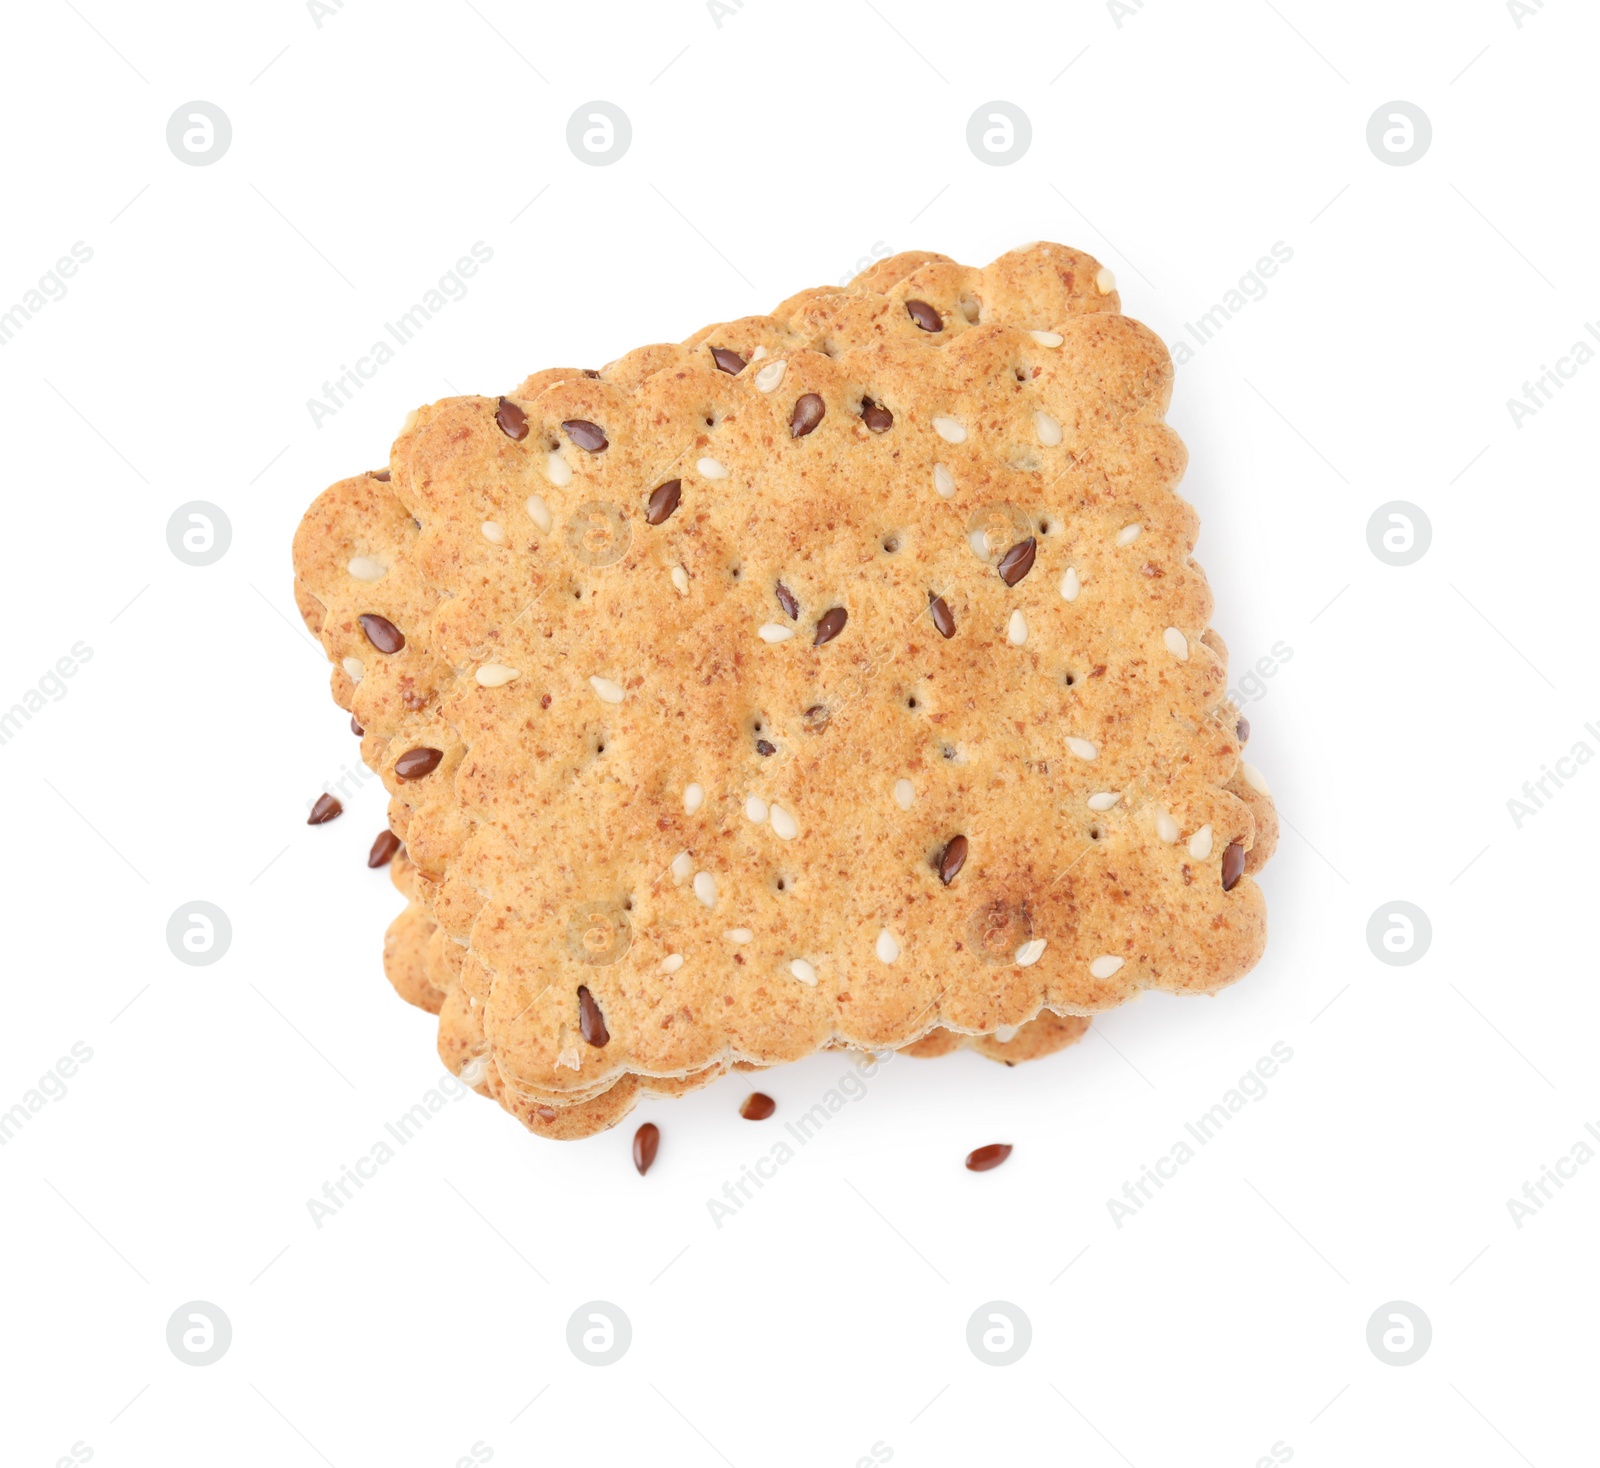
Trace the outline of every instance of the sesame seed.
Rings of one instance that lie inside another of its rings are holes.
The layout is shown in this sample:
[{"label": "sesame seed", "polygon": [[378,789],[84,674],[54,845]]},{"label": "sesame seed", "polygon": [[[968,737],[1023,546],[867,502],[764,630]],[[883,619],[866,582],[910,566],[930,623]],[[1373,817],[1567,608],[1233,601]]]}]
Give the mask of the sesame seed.
[{"label": "sesame seed", "polygon": [[621,686],[612,680],[597,676],[590,676],[589,681],[591,686],[596,695],[603,701],[612,704],[620,704],[624,697],[624,691]]},{"label": "sesame seed", "polygon": [[879,960],[887,965],[895,962],[899,956],[901,951],[899,942],[887,928],[883,928],[878,935],[875,944],[875,953]]},{"label": "sesame seed", "polygon": [[536,494],[528,497],[525,503],[527,512],[541,533],[549,533],[553,522],[553,517],[543,498]]},{"label": "sesame seed", "polygon": [[475,1087],[481,1084],[486,1077],[488,1066],[487,1057],[480,1055],[469,1058],[458,1073],[458,1079],[467,1087]]},{"label": "sesame seed", "polygon": [[1086,760],[1094,760],[1098,753],[1096,745],[1085,739],[1074,737],[1070,737],[1065,741],[1070,752],[1077,757]]},{"label": "sesame seed", "polygon": [[355,557],[348,562],[347,571],[353,578],[366,582],[374,582],[382,578],[386,573],[385,565],[372,557]]},{"label": "sesame seed", "polygon": [[664,958],[659,966],[661,972],[669,974],[677,972],[683,966],[684,956],[680,953],[673,953]]},{"label": "sesame seed", "polygon": [[689,589],[689,580],[685,569],[680,565],[675,565],[670,571],[670,578],[676,590],[682,595],[687,596]]},{"label": "sesame seed", "polygon": [[1207,823],[1194,833],[1188,844],[1189,855],[1198,860],[1203,860],[1209,857],[1213,848],[1213,827]]},{"label": "sesame seed", "polygon": [[760,370],[756,375],[754,380],[756,388],[764,393],[771,393],[781,384],[787,365],[785,359],[775,359]]},{"label": "sesame seed", "polygon": [[1188,659],[1189,651],[1187,638],[1181,630],[1175,627],[1167,627],[1163,634],[1163,641],[1168,651],[1181,662]]},{"label": "sesame seed", "polygon": [[1023,943],[1016,951],[1014,958],[1018,966],[1025,967],[1033,965],[1042,955],[1047,945],[1047,940],[1040,938],[1034,938]]},{"label": "sesame seed", "polygon": [[1034,422],[1036,434],[1040,443],[1046,446],[1055,446],[1061,443],[1063,434],[1060,423],[1042,410],[1034,412]]},{"label": "sesame seed", "polygon": [[342,659],[341,666],[349,678],[355,683],[359,683],[364,675],[364,665],[360,659],[351,656]]},{"label": "sesame seed", "polygon": [[980,527],[969,532],[968,539],[969,546],[975,555],[982,560],[988,560],[990,553],[989,539],[986,531]]},{"label": "sesame seed", "polygon": [[1008,1025],[1001,1025],[996,1028],[993,1039],[1003,1044],[1010,1043],[1019,1032],[1020,1026]]},{"label": "sesame seed", "polygon": [[556,1065],[578,1071],[581,1067],[581,1055],[575,1043],[564,1047],[557,1056]]},{"label": "sesame seed", "polygon": [[1116,544],[1120,547],[1124,547],[1133,543],[1139,536],[1142,530],[1142,524],[1135,523],[1124,526],[1116,535]]},{"label": "sesame seed", "polygon": [[767,348],[763,345],[757,345],[752,352],[749,359],[752,362],[760,360],[764,358],[768,355]]},{"label": "sesame seed", "polygon": [[697,462],[697,470],[705,479],[716,480],[723,479],[729,477],[729,471],[720,461],[712,457],[701,457]]},{"label": "sesame seed", "polygon": [[1046,330],[1031,330],[1029,334],[1033,341],[1038,345],[1050,348],[1060,347],[1063,343],[1064,339],[1061,334]]},{"label": "sesame seed", "polygon": [[404,436],[412,431],[418,419],[418,410],[414,409],[407,413],[403,421],[399,436]]},{"label": "sesame seed", "polygon": [[1026,621],[1021,609],[1012,610],[1008,625],[1007,633],[1008,641],[1013,645],[1020,646],[1026,642],[1028,631]]},{"label": "sesame seed", "polygon": [[751,942],[754,936],[753,931],[747,928],[734,928],[725,931],[722,936],[732,944],[743,944]]},{"label": "sesame seed", "polygon": [[792,960],[789,966],[789,971],[794,978],[808,986],[815,987],[817,980],[817,975],[814,966],[804,958]]},{"label": "sesame seed", "polygon": [[517,678],[520,670],[499,663],[487,663],[479,666],[474,676],[478,684],[487,688],[501,687]]},{"label": "sesame seed", "polygon": [[669,869],[671,874],[676,881],[680,883],[689,879],[692,869],[692,861],[689,851],[680,852],[673,860]]},{"label": "sesame seed", "polygon": [[794,636],[794,628],[782,624],[766,623],[760,626],[757,633],[766,643],[778,643],[789,639]]},{"label": "sesame seed", "polygon": [[953,476],[947,467],[941,463],[935,463],[933,472],[934,484],[937,493],[944,498],[950,498],[955,493],[955,484]]},{"label": "sesame seed", "polygon": [[558,487],[563,487],[570,483],[572,476],[572,470],[559,450],[551,450],[546,457],[546,475],[550,482]]},{"label": "sesame seed", "polygon": [[717,899],[717,889],[714,877],[710,873],[703,871],[694,876],[693,889],[696,898],[709,908],[714,906]]},{"label": "sesame seed", "polygon": [[483,522],[480,528],[483,537],[491,543],[499,545],[504,543],[505,535],[503,527],[497,522],[491,520]]},{"label": "sesame seed", "polygon": [[893,788],[893,795],[896,802],[902,810],[910,810],[915,798],[915,788],[911,780],[904,778],[897,780]]},{"label": "sesame seed", "polygon": [[759,824],[768,820],[769,810],[768,803],[758,796],[753,794],[747,797],[744,808],[746,817],[752,822]]},{"label": "sesame seed", "polygon": [[799,829],[794,817],[781,807],[775,804],[770,807],[770,823],[775,834],[782,840],[791,840],[798,836]]},{"label": "sesame seed", "polygon": [[1164,843],[1171,844],[1177,841],[1179,834],[1179,829],[1176,821],[1166,810],[1157,808],[1154,813],[1156,831],[1159,839]]},{"label": "sesame seed", "polygon": [[1265,796],[1270,794],[1266,781],[1260,771],[1250,763],[1241,760],[1240,765],[1240,771],[1249,786],[1258,793]]},{"label": "sesame seed", "polygon": [[932,421],[932,425],[941,438],[950,443],[962,443],[967,437],[967,431],[964,425],[954,418],[947,416],[935,416]]},{"label": "sesame seed", "polygon": [[1116,289],[1116,277],[1110,269],[1102,266],[1098,271],[1095,280],[1096,288],[1101,295],[1107,295]]},{"label": "sesame seed", "polygon": [[1069,566],[1062,576],[1059,585],[1060,596],[1068,602],[1076,601],[1081,589],[1081,582],[1075,568]]},{"label": "sesame seed", "polygon": [[686,814],[694,814],[703,803],[704,795],[703,787],[697,783],[691,783],[685,788],[683,800]]},{"label": "sesame seed", "polygon": [[1089,966],[1091,975],[1097,979],[1109,978],[1124,966],[1125,961],[1121,956],[1113,955],[1101,955],[1092,960]]},{"label": "sesame seed", "polygon": [[1097,792],[1088,798],[1088,805],[1091,810],[1099,812],[1110,810],[1117,804],[1121,797],[1119,792]]}]

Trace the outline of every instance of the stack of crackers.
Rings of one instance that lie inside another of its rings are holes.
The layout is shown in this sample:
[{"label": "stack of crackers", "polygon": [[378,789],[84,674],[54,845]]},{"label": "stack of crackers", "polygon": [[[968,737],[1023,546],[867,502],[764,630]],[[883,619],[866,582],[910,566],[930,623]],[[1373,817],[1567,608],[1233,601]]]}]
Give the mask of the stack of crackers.
[{"label": "stack of crackers", "polygon": [[1198,517],[1177,492],[1187,452],[1163,419],[1174,371],[1160,338],[1122,313],[1111,273],[1077,250],[1038,242],[976,269],[921,251],[881,260],[847,287],[804,290],[773,310],[631,352],[601,370],[543,370],[503,396],[450,398],[411,414],[384,469],[337,482],[313,502],[293,543],[298,604],[333,662],[332,691],[389,791],[395,883],[410,902],[386,935],[385,969],[403,998],[439,1016],[438,1049],[448,1067],[543,1136],[581,1137],[617,1123],[641,1096],[693,1090],[733,1067],[764,1068],[830,1048],[939,1054],[966,1044],[1005,1062],[1041,1056],[1080,1038],[1091,1016],[1149,989],[1211,993],[1249,970],[1265,944],[1264,899],[1252,878],[1276,844],[1276,817],[1263,780],[1240,756],[1248,728],[1227,696],[1226,647],[1209,625],[1213,598],[1192,554]]}]

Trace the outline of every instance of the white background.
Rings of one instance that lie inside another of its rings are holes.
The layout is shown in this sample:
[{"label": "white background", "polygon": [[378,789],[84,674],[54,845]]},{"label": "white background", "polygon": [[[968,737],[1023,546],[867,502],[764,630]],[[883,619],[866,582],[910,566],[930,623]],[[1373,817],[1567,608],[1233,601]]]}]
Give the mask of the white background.
[{"label": "white background", "polygon": [[[93,656],[0,751],[8,919],[0,1111],[81,1041],[94,1057],[0,1149],[5,1463],[210,1464],[450,1466],[460,1459],[757,1465],[1019,1461],[1114,1465],[1386,1464],[1543,1465],[1592,1457],[1600,1165],[1586,1166],[1518,1229],[1506,1203],[1598,1124],[1593,847],[1600,769],[1587,764],[1517,829],[1506,802],[1581,739],[1596,752],[1594,363],[1519,428],[1505,405],[1596,318],[1592,6],[1552,0],[1519,27],[1502,2],[1147,0],[1116,24],[1103,3],[936,5],[926,0],[751,0],[717,26],[702,3],[348,2],[318,27],[303,4],[44,2],[7,12],[0,310],[81,239],[94,258],[0,350],[6,609],[0,708],[82,640]],[[362,860],[385,809],[372,779],[329,827],[305,827],[306,801],[357,757],[290,596],[289,538],[306,503],[331,480],[381,463],[407,409],[453,392],[502,392],[536,367],[591,365],[849,275],[874,252],[931,248],[976,265],[1035,237],[1086,247],[1118,272],[1124,307],[1174,342],[1279,240],[1294,259],[1180,371],[1173,407],[1234,682],[1279,642],[1290,648],[1247,711],[1286,829],[1267,873],[1270,949],[1250,978],[1212,1001],[1149,998],[1102,1019],[1076,1049],[1011,1071],[973,1056],[895,1063],[720,1230],[706,1205],[845,1069],[836,1055],[770,1075],[778,1119],[743,1122],[734,1078],[579,1145],[541,1142],[477,1097],[451,1105],[319,1231],[306,1202],[438,1080],[431,1020],[396,1000],[380,973],[381,932],[401,900]],[[494,260],[350,405],[316,428],[305,404],[479,239]],[[1120,1229],[1106,1206],[1277,1041],[1294,1051],[1267,1090]],[[197,898],[228,912],[233,946],[214,967],[183,967],[166,949],[168,914]],[[234,527],[228,555],[198,570],[168,552],[167,517],[190,499],[220,504]],[[587,167],[565,145],[568,116],[597,97],[629,114],[634,142],[615,166]],[[628,1314],[634,1343],[614,1367],[581,1365],[565,1344],[567,1317],[596,1298]],[[194,98],[227,112],[233,145],[213,166],[184,167],[165,144],[168,116]],[[1368,916],[1398,898],[1430,915],[1432,948],[1412,967],[1384,966],[1366,945]],[[965,144],[967,118],[993,98],[1029,114],[1033,146],[1011,167],[985,166]],[[1390,499],[1420,505],[1434,529],[1426,557],[1394,569],[1367,549],[1367,518]],[[1434,140],[1420,163],[1388,167],[1367,148],[1367,118],[1394,98],[1425,110]],[[234,1329],[227,1356],[201,1369],[174,1359],[165,1323],[188,1300],[220,1306]],[[1005,1369],[974,1359],[966,1321],[991,1299],[1027,1314],[1032,1349]],[[1428,1354],[1399,1368],[1368,1350],[1368,1317],[1398,1299],[1432,1320]],[[628,1141],[645,1118],[664,1131],[655,1171],[635,1176]],[[1000,1139],[1017,1149],[998,1172],[966,1173],[965,1152]]]}]

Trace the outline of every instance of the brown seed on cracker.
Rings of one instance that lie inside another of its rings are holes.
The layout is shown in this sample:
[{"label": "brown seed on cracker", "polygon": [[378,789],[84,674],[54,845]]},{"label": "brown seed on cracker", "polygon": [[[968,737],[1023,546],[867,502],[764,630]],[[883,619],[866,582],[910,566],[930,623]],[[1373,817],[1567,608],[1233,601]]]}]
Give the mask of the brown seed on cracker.
[{"label": "brown seed on cracker", "polygon": [[956,624],[953,614],[944,598],[931,591],[929,591],[929,608],[931,617],[938,632],[946,639],[953,637],[956,630]]},{"label": "brown seed on cracker", "polygon": [[318,825],[326,823],[338,817],[344,811],[341,802],[330,794],[324,793],[317,798],[311,809],[306,824],[311,825]]},{"label": "brown seed on cracker", "polygon": [[1025,577],[1033,567],[1036,555],[1036,540],[1032,536],[1013,545],[1002,558],[997,568],[1000,576],[1008,587],[1015,586]]},{"label": "brown seed on cracker", "polygon": [[763,757],[770,756],[776,753],[776,747],[770,742],[764,739],[757,739],[755,746],[756,752]]},{"label": "brown seed on cracker", "polygon": [[825,404],[821,396],[815,393],[806,393],[797,400],[792,411],[790,425],[792,438],[799,438],[812,432],[821,422],[825,415]]},{"label": "brown seed on cracker", "polygon": [[869,397],[863,397],[861,417],[866,427],[874,433],[882,434],[892,427],[894,420],[892,412]]},{"label": "brown seed on cracker", "polygon": [[379,471],[373,471],[372,477],[381,482],[390,482],[391,474],[387,468]]},{"label": "brown seed on cracker", "polygon": [[600,1009],[587,986],[580,986],[577,992],[580,1031],[584,1040],[593,1047],[602,1048],[609,1042],[610,1036]]},{"label": "brown seed on cracker", "polygon": [[391,621],[377,614],[361,614],[358,620],[370,644],[382,653],[391,654],[402,650],[405,645],[405,637]]},{"label": "brown seed on cracker", "polygon": [[369,851],[366,865],[371,869],[378,869],[388,865],[391,860],[401,849],[401,841],[392,831],[385,829],[378,834]]},{"label": "brown seed on cracker", "polygon": [[799,603],[790,590],[780,581],[775,585],[775,594],[780,605],[786,614],[792,619],[797,619],[799,612]]},{"label": "brown seed on cracker", "polygon": [[517,404],[504,397],[500,397],[497,404],[496,421],[505,435],[515,441],[520,441],[526,437],[529,432],[525,413]]},{"label": "brown seed on cracker", "polygon": [[353,734],[358,737],[363,737],[364,732],[353,714],[350,720],[350,727]]},{"label": "brown seed on cracker", "polygon": [[716,367],[722,371],[731,375],[737,375],[747,365],[745,359],[738,353],[730,349],[713,347],[711,351]]},{"label": "brown seed on cracker", "polygon": [[417,747],[402,753],[395,761],[394,770],[397,777],[402,780],[411,780],[423,778],[434,770],[443,758],[443,751],[429,747]]},{"label": "brown seed on cracker", "polygon": [[1250,724],[1247,718],[1241,716],[1238,720],[1236,726],[1236,737],[1241,745],[1246,744],[1250,737]]},{"label": "brown seed on cracker", "polygon": [[574,419],[563,421],[561,425],[575,445],[589,452],[602,452],[608,448],[609,442],[603,430],[597,425],[587,420]]},{"label": "brown seed on cracker", "polygon": [[1224,851],[1221,866],[1222,887],[1224,891],[1231,891],[1237,884],[1243,875],[1245,866],[1245,850],[1239,842],[1231,842]]},{"label": "brown seed on cracker", "polygon": [[633,1139],[632,1152],[634,1165],[641,1176],[645,1175],[655,1161],[659,1145],[660,1133],[657,1125],[647,1121],[638,1128]]},{"label": "brown seed on cracker", "polygon": [[658,526],[666,521],[679,506],[681,495],[681,479],[672,479],[660,485],[652,492],[647,506],[646,519],[649,525]]},{"label": "brown seed on cracker", "polygon": [[760,1092],[755,1092],[747,1096],[740,1109],[741,1116],[747,1120],[760,1121],[770,1118],[776,1110],[776,1103],[770,1096]]},{"label": "brown seed on cracker", "polygon": [[948,887],[964,866],[967,858],[969,847],[968,839],[963,835],[957,835],[950,840],[938,855],[935,863],[941,882]]},{"label": "brown seed on cracker", "polygon": [[943,320],[937,309],[923,300],[909,300],[905,303],[907,312],[919,328],[928,332],[937,332],[943,329]]},{"label": "brown seed on cracker", "polygon": [[813,646],[821,646],[835,639],[842,631],[848,619],[847,611],[841,607],[834,607],[823,614],[816,626]]},{"label": "brown seed on cracker", "polygon": [[965,1164],[967,1169],[976,1172],[991,1170],[1004,1162],[1010,1155],[1013,1150],[1012,1144],[1000,1144],[996,1143],[978,1148],[968,1154]]}]

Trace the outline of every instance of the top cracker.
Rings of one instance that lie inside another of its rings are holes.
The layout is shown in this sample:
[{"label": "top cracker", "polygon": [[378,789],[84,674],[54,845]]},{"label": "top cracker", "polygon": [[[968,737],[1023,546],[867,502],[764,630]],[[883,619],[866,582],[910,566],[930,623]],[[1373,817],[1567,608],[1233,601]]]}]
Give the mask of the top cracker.
[{"label": "top cracker", "polygon": [[453,1019],[513,1090],[578,1099],[628,1073],[677,1078],[737,1059],[767,1065],[834,1044],[900,1046],[937,1025],[967,1033],[1111,1007],[1143,988],[1211,992],[1246,972],[1264,945],[1264,902],[1245,870],[1266,792],[1245,782],[1209,589],[1191,554],[1198,520],[1175,491],[1187,454],[1162,419],[1173,386],[1170,357],[1152,331],[1119,314],[1107,272],[1081,253],[1040,243],[976,271],[928,254],[885,260],[846,289],[803,292],[767,316],[707,328],[682,345],[641,348],[600,373],[542,372],[507,398],[454,398],[420,411],[394,446],[389,480],[346,480],[312,506],[296,543],[302,605],[335,662],[334,696],[354,709],[437,918],[465,948]]}]

